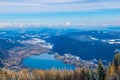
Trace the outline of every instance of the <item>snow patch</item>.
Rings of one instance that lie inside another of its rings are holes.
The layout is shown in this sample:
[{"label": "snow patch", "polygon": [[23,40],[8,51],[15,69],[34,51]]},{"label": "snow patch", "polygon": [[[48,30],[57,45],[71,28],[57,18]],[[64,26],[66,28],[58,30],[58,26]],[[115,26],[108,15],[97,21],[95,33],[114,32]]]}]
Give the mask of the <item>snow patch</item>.
[{"label": "snow patch", "polygon": [[99,40],[96,38],[91,36],[90,38],[93,40]]}]

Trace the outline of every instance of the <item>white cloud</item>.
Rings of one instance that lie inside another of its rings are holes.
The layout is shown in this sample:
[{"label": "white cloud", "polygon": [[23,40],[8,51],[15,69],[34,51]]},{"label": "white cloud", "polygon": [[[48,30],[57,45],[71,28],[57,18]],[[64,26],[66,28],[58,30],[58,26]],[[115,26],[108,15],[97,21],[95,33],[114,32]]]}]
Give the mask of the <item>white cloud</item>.
[{"label": "white cloud", "polygon": [[118,0],[94,0],[96,1],[90,0],[24,0],[26,1],[22,0],[20,1],[14,0],[10,1],[8,0],[2,1],[4,0],[0,0],[0,10],[1,14],[3,11],[3,13],[12,12],[47,12],[45,11],[49,12],[64,11],[62,12],[67,11],[86,11],[90,10],[103,9],[120,9],[120,1]]},{"label": "white cloud", "polygon": [[33,27],[33,26],[37,28],[38,27],[46,26],[47,27],[59,27],[64,26],[65,27],[74,26],[78,26],[76,27],[81,26],[87,27],[86,26],[88,27],[91,26],[95,27],[94,26],[104,27],[113,26],[120,26],[120,22],[118,21],[119,22],[111,23],[78,23],[80,22],[76,23],[67,22],[65,23],[59,23],[51,24],[47,24],[33,23],[21,23],[23,22],[17,23],[12,23],[4,22],[0,22],[0,28],[2,28],[7,27],[5,28],[10,27],[8,28],[19,27],[21,28],[26,27]]},{"label": "white cloud", "polygon": [[68,22],[64,25],[68,26],[73,25],[69,22]]}]

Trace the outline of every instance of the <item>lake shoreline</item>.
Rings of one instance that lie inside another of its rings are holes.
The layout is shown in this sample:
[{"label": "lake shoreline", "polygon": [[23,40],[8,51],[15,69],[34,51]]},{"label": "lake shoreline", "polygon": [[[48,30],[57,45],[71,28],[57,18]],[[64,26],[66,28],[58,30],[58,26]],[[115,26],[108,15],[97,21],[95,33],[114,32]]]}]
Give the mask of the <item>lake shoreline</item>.
[{"label": "lake shoreline", "polygon": [[[34,55],[28,58],[24,59],[23,65],[31,69],[31,68],[34,69],[46,70],[50,69],[49,70],[54,68],[55,69],[62,69],[60,70],[65,69],[75,69],[75,66],[70,64],[65,63],[61,60],[59,60],[55,58],[55,54],[41,53],[43,54],[37,55],[39,56]],[[31,64],[32,62],[32,66]]]},{"label": "lake shoreline", "polygon": [[[70,65],[77,67],[82,67],[88,65],[88,64],[93,67],[93,66],[96,67],[96,65],[94,64],[90,64],[90,63],[85,61],[83,62],[80,61],[84,61],[80,59],[79,60],[77,56],[74,56],[69,54],[67,58],[65,53],[65,55],[61,55],[56,54],[50,50],[43,48],[37,48],[37,50],[34,50],[34,46],[37,47],[39,46],[40,47],[39,45],[35,46],[37,45],[28,45],[31,46],[30,50],[27,46],[23,47],[17,47],[12,50],[9,51],[10,57],[6,60],[4,60],[1,62],[5,64],[4,68],[7,69],[18,71],[22,69],[27,69],[32,70],[33,68],[26,66],[23,65],[23,60],[30,57],[30,56],[34,55],[38,55],[46,53],[53,54],[55,55],[55,59],[62,61],[62,63]],[[64,58],[60,59],[61,56],[62,56]],[[31,47],[32,49],[34,51],[31,51]],[[21,50],[25,49],[24,50],[24,51]],[[86,65],[83,65],[84,64]]]},{"label": "lake shoreline", "polygon": [[8,58],[1,61],[4,65],[4,67],[2,68],[16,71],[18,71],[25,68],[25,69],[28,68],[22,65],[22,61],[26,58],[30,57],[32,55],[37,55],[47,52],[48,53],[52,52],[51,51],[47,49],[42,47],[39,45],[27,45],[29,46],[20,47],[16,47],[8,51],[9,55],[9,57]]}]

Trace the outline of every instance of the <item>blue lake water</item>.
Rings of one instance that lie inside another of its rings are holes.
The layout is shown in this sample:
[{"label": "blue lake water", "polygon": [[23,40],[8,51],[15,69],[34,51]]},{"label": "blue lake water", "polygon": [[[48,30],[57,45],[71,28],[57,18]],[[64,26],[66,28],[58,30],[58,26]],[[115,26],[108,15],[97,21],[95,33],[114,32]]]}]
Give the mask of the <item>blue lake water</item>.
[{"label": "blue lake water", "polygon": [[53,54],[43,53],[44,54],[37,55],[33,55],[23,60],[23,65],[27,67],[39,69],[48,70],[53,68],[58,69],[62,69],[60,70],[64,69],[68,69],[67,70],[71,69],[75,69],[75,66],[70,65],[66,64],[59,60],[55,59]]}]

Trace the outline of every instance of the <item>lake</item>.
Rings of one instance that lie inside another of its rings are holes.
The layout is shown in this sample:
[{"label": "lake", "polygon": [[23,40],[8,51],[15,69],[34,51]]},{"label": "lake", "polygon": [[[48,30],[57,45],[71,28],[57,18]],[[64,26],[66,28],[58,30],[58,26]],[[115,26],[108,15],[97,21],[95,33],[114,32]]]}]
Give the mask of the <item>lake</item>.
[{"label": "lake", "polygon": [[55,59],[53,54],[43,53],[44,54],[37,55],[33,55],[23,60],[23,64],[24,66],[37,69],[48,70],[53,68],[62,70],[63,69],[68,69],[66,70],[75,69],[75,66],[63,63],[62,61]]}]

